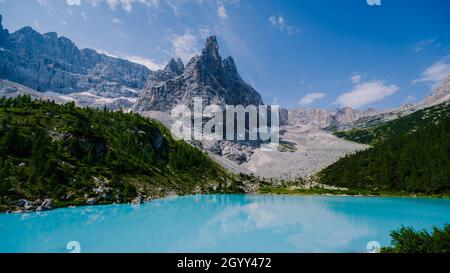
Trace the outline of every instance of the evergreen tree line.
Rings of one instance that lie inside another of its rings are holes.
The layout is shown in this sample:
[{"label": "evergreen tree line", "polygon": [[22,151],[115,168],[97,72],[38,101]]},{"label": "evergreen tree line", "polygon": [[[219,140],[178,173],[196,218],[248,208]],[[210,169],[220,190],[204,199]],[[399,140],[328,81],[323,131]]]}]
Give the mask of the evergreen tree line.
[{"label": "evergreen tree line", "polygon": [[128,200],[136,195],[139,188],[171,190],[188,193],[195,188],[204,188],[212,182],[221,183],[223,179],[231,177],[226,172],[201,151],[181,141],[175,141],[171,136],[169,130],[156,121],[144,118],[137,114],[105,109],[77,108],[74,103],[59,105],[53,102],[33,100],[28,96],[22,96],[15,98],[0,98],[0,204],[6,204],[19,198],[57,198],[71,192],[80,197],[90,193],[95,186],[94,177],[107,179],[115,189],[115,193],[123,196]]},{"label": "evergreen tree line", "polygon": [[[447,112],[434,118],[422,127],[414,126],[408,130],[404,127],[395,134],[390,134],[389,138],[382,139],[370,149],[347,156],[319,173],[319,177],[322,183],[357,189],[367,189],[372,190],[416,193],[437,194],[450,193],[450,118]],[[395,124],[400,125],[402,120],[397,120]],[[392,124],[386,128],[393,128]]]}]

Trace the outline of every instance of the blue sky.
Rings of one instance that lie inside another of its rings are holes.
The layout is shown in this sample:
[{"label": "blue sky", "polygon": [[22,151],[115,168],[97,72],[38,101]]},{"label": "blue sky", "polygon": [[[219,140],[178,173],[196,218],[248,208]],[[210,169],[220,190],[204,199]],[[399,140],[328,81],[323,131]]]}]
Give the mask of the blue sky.
[{"label": "blue sky", "polygon": [[212,34],[217,35],[223,56],[233,56],[244,79],[252,85],[261,93],[266,103],[278,103],[288,108],[309,107],[332,108],[347,106],[363,109],[370,107],[382,109],[396,107],[406,102],[419,102],[450,72],[450,0],[381,0],[381,5],[370,5],[364,0],[147,0],[0,0],[0,12],[3,16],[3,25],[12,31],[28,25],[43,33],[54,31],[73,40],[81,48],[90,48],[145,64],[154,69],[162,66],[173,56],[179,56],[186,60],[200,51],[207,36]]}]

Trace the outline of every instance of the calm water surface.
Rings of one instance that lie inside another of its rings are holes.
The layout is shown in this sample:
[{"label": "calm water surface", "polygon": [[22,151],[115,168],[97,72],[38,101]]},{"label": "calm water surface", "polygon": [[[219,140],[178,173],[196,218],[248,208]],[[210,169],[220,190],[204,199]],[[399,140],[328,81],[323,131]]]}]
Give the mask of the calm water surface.
[{"label": "calm water surface", "polygon": [[117,205],[69,208],[40,213],[0,215],[0,252],[69,252],[66,247],[68,242],[76,241],[80,244],[81,252],[363,252],[369,241],[377,241],[384,245],[390,245],[390,231],[403,225],[418,228],[430,228],[435,225],[440,226],[450,222],[450,200],[444,199],[384,198],[361,197],[288,196],[254,195],[199,195],[158,200],[150,203],[137,206],[127,205]]}]

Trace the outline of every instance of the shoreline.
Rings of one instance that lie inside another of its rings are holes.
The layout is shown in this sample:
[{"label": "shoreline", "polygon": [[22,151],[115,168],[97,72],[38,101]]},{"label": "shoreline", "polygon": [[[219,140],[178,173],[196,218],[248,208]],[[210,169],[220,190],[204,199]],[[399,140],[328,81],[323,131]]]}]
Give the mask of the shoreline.
[{"label": "shoreline", "polygon": [[133,205],[137,206],[168,198],[187,196],[206,195],[233,195],[262,196],[301,196],[324,197],[354,197],[356,198],[361,197],[384,198],[400,198],[423,199],[450,199],[450,195],[411,195],[394,193],[372,194],[356,194],[334,193],[318,193],[313,190],[303,190],[304,192],[296,191],[298,192],[285,192],[281,193],[273,192],[265,192],[243,193],[210,193],[198,194],[176,195],[171,195],[145,200],[139,203],[127,202],[128,203],[106,202],[102,202],[95,204],[70,205],[53,207],[53,208],[41,211],[31,211],[17,210],[1,211],[0,215],[11,214],[18,214],[39,213],[57,210],[58,209],[62,209],[86,207],[106,206],[115,205]]},{"label": "shoreline", "polygon": [[450,199],[450,194],[446,193],[442,194],[427,194],[419,193],[411,194],[413,193],[391,192],[383,192],[385,191],[376,192],[365,190],[324,189],[322,188],[305,189],[273,188],[268,187],[260,190],[259,194],[278,195],[320,196],[352,197],[392,197],[415,198],[421,198],[428,199],[432,198],[439,199]]}]

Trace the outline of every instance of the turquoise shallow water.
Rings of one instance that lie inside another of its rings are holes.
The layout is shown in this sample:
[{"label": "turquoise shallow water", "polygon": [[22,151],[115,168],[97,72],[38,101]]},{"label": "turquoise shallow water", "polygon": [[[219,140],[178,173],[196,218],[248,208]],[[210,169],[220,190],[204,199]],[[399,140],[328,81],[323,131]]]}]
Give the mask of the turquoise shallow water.
[{"label": "turquoise shallow water", "polygon": [[127,205],[117,205],[69,208],[40,213],[0,215],[0,252],[69,252],[66,248],[68,242],[76,241],[80,244],[81,252],[364,252],[369,241],[377,241],[384,245],[390,244],[390,231],[403,225],[418,228],[430,228],[434,225],[441,226],[446,223],[450,223],[450,200],[444,199],[384,198],[361,197],[288,196],[253,195],[199,195],[158,200],[150,203],[137,206]]}]

